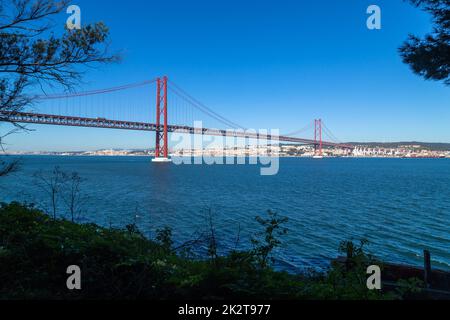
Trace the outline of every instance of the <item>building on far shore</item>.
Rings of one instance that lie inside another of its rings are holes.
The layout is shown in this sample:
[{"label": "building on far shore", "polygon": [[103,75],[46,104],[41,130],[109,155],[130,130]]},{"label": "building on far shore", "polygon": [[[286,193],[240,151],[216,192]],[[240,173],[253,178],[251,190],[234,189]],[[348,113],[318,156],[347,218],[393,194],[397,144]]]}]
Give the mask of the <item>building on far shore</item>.
[{"label": "building on far shore", "polygon": [[[170,154],[172,156],[201,157],[199,156],[230,157],[247,157],[266,156],[268,155],[280,157],[313,157],[315,154],[314,146],[285,144],[287,145],[268,145],[262,146],[256,145],[237,147],[218,147],[202,149],[180,149],[172,150]],[[432,150],[419,145],[400,145],[397,147],[383,147],[356,145],[351,153],[347,150],[338,148],[323,148],[323,155],[326,157],[344,157],[367,158],[450,158],[450,150]],[[92,151],[40,152],[0,152],[0,155],[4,154],[13,155],[42,155],[65,156],[154,156],[154,149],[134,149],[130,150],[122,149],[103,149],[101,150]]]}]

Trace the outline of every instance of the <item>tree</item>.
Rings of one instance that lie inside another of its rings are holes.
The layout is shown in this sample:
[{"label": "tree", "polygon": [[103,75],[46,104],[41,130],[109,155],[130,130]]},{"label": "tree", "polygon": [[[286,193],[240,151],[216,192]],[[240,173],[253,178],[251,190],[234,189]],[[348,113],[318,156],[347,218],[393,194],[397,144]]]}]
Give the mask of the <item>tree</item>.
[{"label": "tree", "polygon": [[280,237],[287,234],[288,229],[282,226],[287,222],[288,222],[288,218],[279,216],[277,212],[270,211],[269,209],[267,218],[263,218],[258,215],[255,219],[264,229],[264,231],[258,233],[253,237],[251,241],[254,247],[253,252],[256,257],[259,264],[262,269],[267,268],[273,260],[271,256],[274,249],[278,247],[282,244],[279,238]]},{"label": "tree", "polygon": [[59,200],[59,195],[65,181],[65,173],[60,170],[59,166],[56,166],[50,174],[43,172],[42,170],[35,173],[34,176],[36,179],[36,184],[50,197],[50,201],[52,212],[53,219],[56,220],[57,216],[57,212]]},{"label": "tree", "polygon": [[17,170],[18,166],[18,161],[16,160],[9,162],[8,162],[4,160],[0,160],[0,177],[5,176]]},{"label": "tree", "polygon": [[434,26],[432,33],[428,34],[422,39],[414,35],[410,35],[408,40],[403,44],[399,50],[404,62],[410,65],[413,71],[427,80],[443,81],[446,85],[450,85],[450,0],[408,0],[414,5],[423,9],[431,14],[433,18]]},{"label": "tree", "polygon": [[[1,159],[0,160],[0,177],[6,176],[7,175],[19,169],[19,160],[16,159],[12,161],[8,161]],[[15,132],[15,130],[10,130],[12,131],[3,136],[0,136],[0,152],[5,152],[3,141],[6,136]]]},{"label": "tree", "polygon": [[76,217],[80,215],[82,208],[82,206],[86,199],[83,194],[81,188],[82,184],[84,181],[77,172],[67,173],[63,172],[62,176],[64,187],[64,192],[62,196],[63,200],[67,206],[71,217],[71,221],[74,222]]},{"label": "tree", "polygon": [[[118,55],[110,55],[106,44],[109,34],[108,28],[101,22],[83,26],[79,29],[70,30],[61,26],[61,32],[55,28],[55,24],[52,19],[63,11],[68,5],[68,0],[0,0],[0,121],[13,123],[17,127],[23,129],[20,125],[11,121],[11,115],[33,104],[35,97],[27,92],[29,88],[36,87],[44,91],[46,87],[60,85],[66,90],[72,89],[80,81],[84,71],[83,67],[95,65],[101,63],[110,63],[118,60]],[[0,172],[6,172],[10,164],[4,163],[0,168]],[[62,34],[57,36],[55,32]]]}]

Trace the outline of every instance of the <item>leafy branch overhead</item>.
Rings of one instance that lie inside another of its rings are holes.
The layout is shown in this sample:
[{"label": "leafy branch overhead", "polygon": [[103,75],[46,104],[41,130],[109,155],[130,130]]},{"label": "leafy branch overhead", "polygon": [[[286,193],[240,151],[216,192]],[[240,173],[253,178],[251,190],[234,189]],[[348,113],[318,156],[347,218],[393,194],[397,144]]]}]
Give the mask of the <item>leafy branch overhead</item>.
[{"label": "leafy branch overhead", "polygon": [[434,24],[433,31],[425,36],[424,38],[420,38],[414,35],[410,35],[408,40],[402,46],[399,50],[404,62],[410,65],[414,72],[428,80],[443,81],[446,85],[450,85],[450,0],[408,0],[416,6],[421,8],[432,15]]},{"label": "leafy branch overhead", "polygon": [[[33,102],[33,98],[27,95],[25,91],[28,87],[37,85],[41,88],[48,86],[61,85],[66,89],[70,89],[80,81],[83,73],[83,66],[92,66],[96,64],[113,62],[118,60],[118,55],[109,55],[107,43],[109,32],[107,26],[101,22],[93,24],[82,26],[80,30],[69,30],[64,27],[65,16],[57,16],[68,7],[68,1],[40,0],[0,0],[0,112],[17,112]],[[54,20],[62,21],[57,26]],[[57,36],[60,27],[61,31]]]}]

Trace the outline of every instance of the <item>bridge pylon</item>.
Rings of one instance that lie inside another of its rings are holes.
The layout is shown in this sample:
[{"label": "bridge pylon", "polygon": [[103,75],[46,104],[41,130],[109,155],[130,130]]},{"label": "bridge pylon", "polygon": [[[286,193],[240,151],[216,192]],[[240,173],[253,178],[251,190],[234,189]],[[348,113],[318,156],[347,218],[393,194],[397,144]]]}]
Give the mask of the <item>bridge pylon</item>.
[{"label": "bridge pylon", "polygon": [[155,158],[151,161],[160,163],[163,162],[172,162],[169,158],[168,149],[168,86],[168,79],[165,75],[162,79],[159,77],[156,81],[157,85],[156,102],[156,133],[155,154]]},{"label": "bridge pylon", "polygon": [[314,146],[315,148],[315,153],[314,158],[322,158],[323,156],[323,149],[322,130],[322,119],[316,119],[315,122],[314,140],[315,142]]}]

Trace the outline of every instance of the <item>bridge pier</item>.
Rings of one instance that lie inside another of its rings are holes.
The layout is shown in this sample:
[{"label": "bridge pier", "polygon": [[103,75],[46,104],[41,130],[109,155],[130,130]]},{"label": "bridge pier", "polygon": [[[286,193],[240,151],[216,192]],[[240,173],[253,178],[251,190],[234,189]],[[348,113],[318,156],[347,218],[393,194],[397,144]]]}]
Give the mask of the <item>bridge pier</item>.
[{"label": "bridge pier", "polygon": [[170,163],[173,161],[169,158],[160,157],[156,157],[151,161],[154,163]]}]

